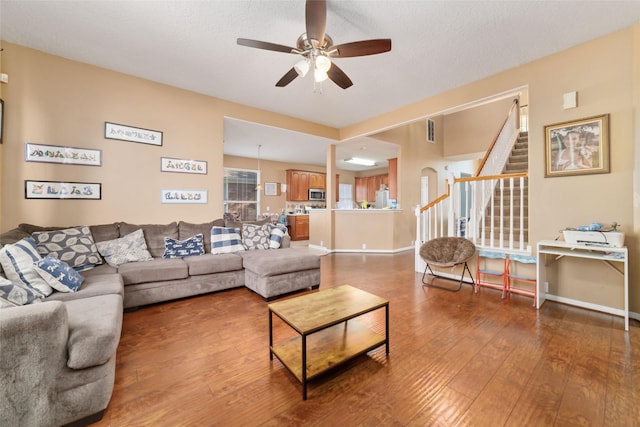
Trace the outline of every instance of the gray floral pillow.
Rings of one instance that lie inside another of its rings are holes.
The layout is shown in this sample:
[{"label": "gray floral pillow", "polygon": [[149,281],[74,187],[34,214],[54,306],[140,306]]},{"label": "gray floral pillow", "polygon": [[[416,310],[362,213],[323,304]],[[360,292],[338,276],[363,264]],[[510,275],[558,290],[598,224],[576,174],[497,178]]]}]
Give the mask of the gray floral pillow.
[{"label": "gray floral pillow", "polygon": [[108,264],[115,267],[130,262],[147,261],[153,259],[147,248],[142,228],[118,239],[96,243],[99,253],[104,257]]},{"label": "gray floral pillow", "polygon": [[242,224],[242,233],[243,243],[247,250],[256,250],[269,249],[270,244],[271,226],[269,223],[261,225],[249,224]]},{"label": "gray floral pillow", "polygon": [[61,230],[38,232],[34,232],[32,236],[36,242],[38,253],[43,257],[47,256],[57,258],[63,261],[76,270],[80,271],[92,268],[96,265],[102,264],[102,260],[99,254],[88,226],[80,226]]}]

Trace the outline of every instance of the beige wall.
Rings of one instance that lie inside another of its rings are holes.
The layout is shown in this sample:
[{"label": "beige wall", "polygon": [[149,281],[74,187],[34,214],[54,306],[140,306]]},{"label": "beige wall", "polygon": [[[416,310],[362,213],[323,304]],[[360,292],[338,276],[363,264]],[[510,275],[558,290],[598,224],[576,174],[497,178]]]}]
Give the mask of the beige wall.
[{"label": "beige wall", "polygon": [[[10,84],[3,87],[3,96],[12,113],[7,115],[6,139],[3,145],[2,232],[14,227],[21,222],[55,225],[97,224],[121,220],[133,222],[162,223],[180,219],[194,222],[210,220],[222,216],[222,187],[223,159],[222,152],[223,120],[225,116],[248,120],[334,139],[339,135],[335,129],[224,101],[61,58],[4,42],[3,71],[10,75]],[[24,142],[102,149],[103,166],[97,167],[45,164],[24,161]],[[24,179],[90,182],[102,183],[102,200],[24,200]],[[104,139],[104,121],[163,131],[163,147]],[[200,189],[208,191],[209,203],[205,205],[160,205],[161,188]],[[160,156],[208,161],[208,175],[160,173]]]},{"label": "beige wall", "polygon": [[[640,121],[638,107],[640,24],[633,27],[410,105],[375,118],[338,130],[227,102],[116,73],[4,43],[2,68],[10,77],[10,84],[3,87],[2,95],[7,105],[6,140],[2,149],[2,232],[22,222],[67,225],[86,222],[95,223],[123,220],[135,222],[166,222],[177,219],[202,221],[221,216],[222,211],[222,125],[224,115],[340,140],[376,133],[425,117],[432,117],[458,106],[524,87],[529,90],[530,242],[555,238],[561,228],[599,221],[620,223],[627,237],[631,260],[638,259],[639,173]],[[544,178],[544,126],[606,113],[611,116],[611,174]],[[441,134],[435,145],[399,138],[400,201],[407,224],[414,228],[413,206],[419,203],[419,179],[434,153],[444,155]],[[24,201],[23,179],[43,179],[103,182],[103,201]],[[103,149],[103,167],[66,166],[27,163],[22,160],[26,141]],[[165,145],[158,147],[102,139],[104,120],[164,131]],[[610,281],[608,274],[598,270],[584,278],[570,264],[562,279],[566,294],[585,292],[597,298],[613,298],[613,288],[601,292],[598,287]],[[208,189],[210,202],[206,205],[160,205],[159,190],[165,187]],[[158,171],[160,155],[209,161],[209,175],[162,174]],[[640,313],[640,289],[637,263],[631,262],[631,309]],[[579,108],[562,110],[562,94],[578,90]],[[413,238],[412,230],[408,228],[399,241]]]},{"label": "beige wall", "polygon": [[[598,221],[606,223],[616,221],[622,225],[622,231],[626,232],[631,261],[637,259],[638,250],[637,225],[633,219],[638,217],[638,192],[634,193],[634,173],[637,177],[639,137],[633,126],[638,123],[638,85],[639,25],[630,28],[436,96],[361,123],[340,130],[340,138],[346,138],[375,133],[396,123],[405,123],[421,117],[428,117],[452,108],[515,89],[528,86],[529,122],[529,171],[530,240],[534,245],[537,240],[557,238],[560,229]],[[556,178],[544,178],[544,125],[610,113],[611,173],[602,175],[590,175]],[[607,273],[599,270],[586,279],[577,274],[576,268],[565,268],[566,273],[561,277],[564,292],[568,298],[583,292],[601,299],[602,293],[597,287],[611,280]],[[415,185],[405,185],[415,181],[417,172],[427,166],[430,159],[423,147],[416,147],[411,156],[403,156],[403,204],[415,205],[419,199]],[[632,310],[640,313],[640,289],[637,263],[630,262],[630,302]],[[579,91],[579,106],[565,111],[562,107],[562,95],[571,91]],[[608,288],[607,296],[620,302],[618,288]]]}]

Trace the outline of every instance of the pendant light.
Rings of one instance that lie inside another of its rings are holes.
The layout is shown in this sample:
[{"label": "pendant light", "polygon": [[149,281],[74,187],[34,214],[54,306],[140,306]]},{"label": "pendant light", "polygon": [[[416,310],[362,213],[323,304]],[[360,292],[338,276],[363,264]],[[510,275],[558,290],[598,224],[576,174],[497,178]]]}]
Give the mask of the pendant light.
[{"label": "pendant light", "polygon": [[256,191],[260,191],[262,188],[260,181],[261,177],[260,158],[261,145],[258,145],[258,169],[257,180],[257,184],[255,188]]}]

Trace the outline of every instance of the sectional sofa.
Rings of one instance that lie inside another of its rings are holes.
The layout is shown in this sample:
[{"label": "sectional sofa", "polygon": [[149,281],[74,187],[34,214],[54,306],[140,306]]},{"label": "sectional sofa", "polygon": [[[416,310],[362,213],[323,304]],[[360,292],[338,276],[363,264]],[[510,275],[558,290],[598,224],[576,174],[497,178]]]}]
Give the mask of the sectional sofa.
[{"label": "sectional sofa", "polygon": [[[123,222],[79,227],[42,227],[25,224],[0,236],[0,265],[7,267],[0,278],[0,292],[11,277],[13,259],[10,252],[20,245],[35,258],[50,262],[52,257],[68,267],[69,278],[77,273],[82,281],[75,291],[53,290],[43,299],[41,289],[30,290],[29,285],[16,286],[13,290],[32,292],[17,297],[17,303],[32,302],[18,307],[15,301],[0,300],[0,425],[58,426],[63,425],[85,425],[100,419],[109,402],[114,385],[116,352],[121,332],[123,310],[204,293],[245,286],[267,300],[302,289],[319,287],[320,281],[320,257],[288,247],[289,237],[284,230],[278,231],[265,222],[233,223],[220,219],[202,224],[182,222],[138,225]],[[55,277],[48,277],[44,266],[38,274],[59,287]]]}]

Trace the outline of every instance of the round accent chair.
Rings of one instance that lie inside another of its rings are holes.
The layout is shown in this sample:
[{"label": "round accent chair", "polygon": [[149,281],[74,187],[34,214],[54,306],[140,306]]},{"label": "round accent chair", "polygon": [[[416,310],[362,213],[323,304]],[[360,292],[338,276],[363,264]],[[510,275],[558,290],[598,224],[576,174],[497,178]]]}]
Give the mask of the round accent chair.
[{"label": "round accent chair", "polygon": [[[473,242],[463,237],[440,237],[425,242],[421,247],[419,253],[420,257],[425,261],[426,265],[422,278],[422,282],[424,286],[429,286],[456,292],[460,290],[464,281],[465,272],[469,273],[472,285],[475,283],[467,262],[476,256],[476,247]],[[456,280],[448,277],[440,276],[434,273],[431,266],[442,268],[452,268],[458,265],[463,265],[462,274],[457,288],[434,285],[435,278],[440,278],[450,280]],[[428,270],[434,278],[430,283],[424,281]]]}]

